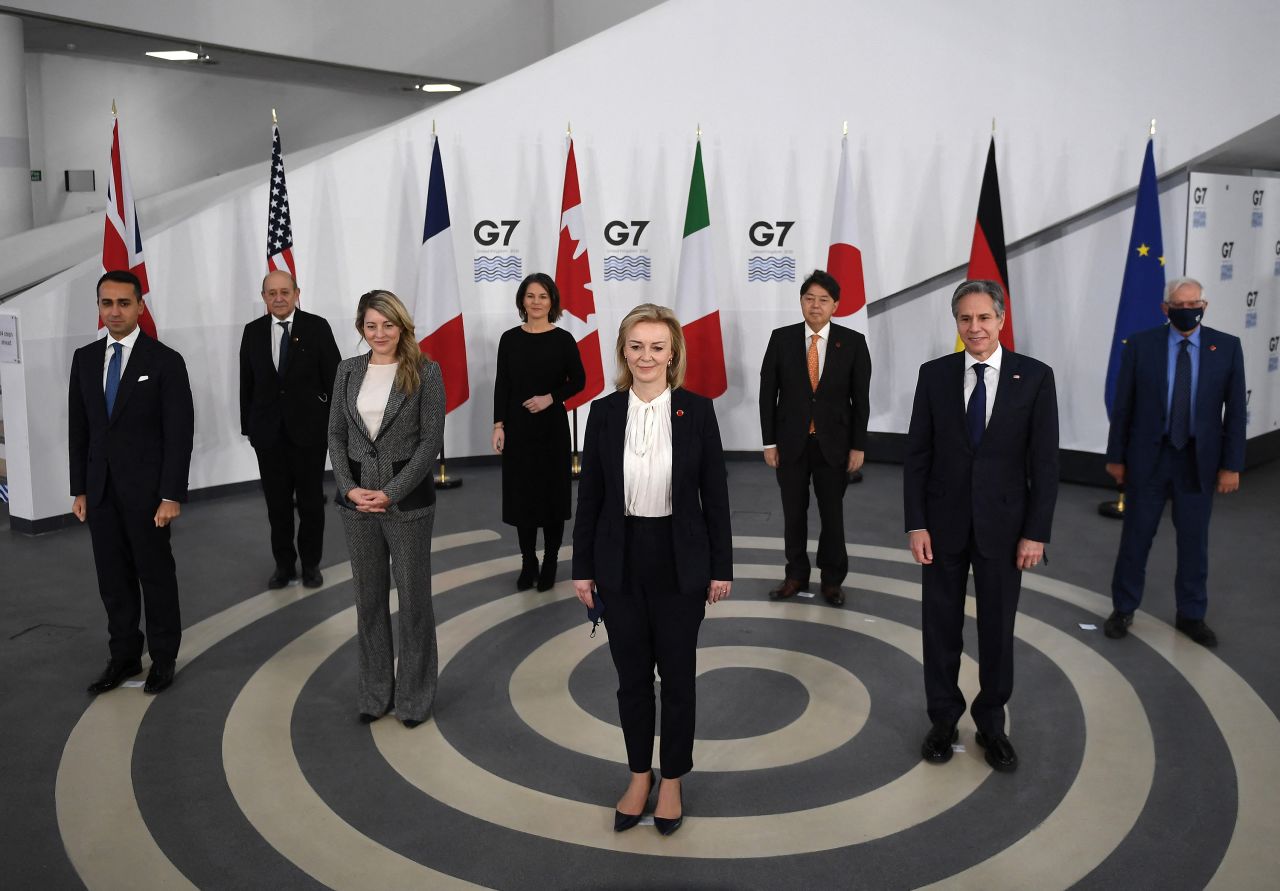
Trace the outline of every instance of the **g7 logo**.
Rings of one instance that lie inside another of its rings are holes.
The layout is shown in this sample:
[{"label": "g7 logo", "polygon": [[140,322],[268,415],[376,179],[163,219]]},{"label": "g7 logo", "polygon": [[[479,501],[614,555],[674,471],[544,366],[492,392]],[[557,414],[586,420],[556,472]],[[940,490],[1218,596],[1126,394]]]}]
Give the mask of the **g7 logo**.
[{"label": "g7 logo", "polygon": [[784,245],[785,239],[796,221],[779,221],[772,223],[765,221],[756,221],[749,228],[748,235],[752,243],[759,247],[767,247],[774,243],[775,226],[778,230],[777,239],[777,246],[781,249]]},{"label": "g7 logo", "polygon": [[493,246],[499,240],[499,225],[506,230],[506,234],[502,238],[502,246],[507,247],[518,224],[519,220],[503,220],[498,223],[487,219],[478,221],[473,232],[476,243],[485,246]]},{"label": "g7 logo", "polygon": [[630,229],[626,221],[612,220],[604,227],[604,238],[611,246],[624,246],[630,238],[631,246],[638,247],[641,236],[649,224],[650,220],[636,220],[630,221]]}]

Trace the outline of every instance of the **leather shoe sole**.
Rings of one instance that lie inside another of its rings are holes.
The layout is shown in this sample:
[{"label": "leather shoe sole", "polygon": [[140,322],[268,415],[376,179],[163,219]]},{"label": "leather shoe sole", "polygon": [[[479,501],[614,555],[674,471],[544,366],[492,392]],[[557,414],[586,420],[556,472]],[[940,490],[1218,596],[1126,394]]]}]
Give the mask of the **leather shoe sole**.
[{"label": "leather shoe sole", "polygon": [[1120,639],[1126,637],[1133,620],[1133,614],[1115,610],[1104,623],[1104,635],[1111,639]]},{"label": "leather shoe sole", "polygon": [[935,723],[925,738],[921,748],[922,759],[930,763],[941,764],[949,761],[953,754],[953,744],[958,740],[958,731],[955,725],[948,725],[940,723]]},{"label": "leather shoe sole", "polygon": [[791,579],[784,579],[784,581],[776,588],[769,592],[769,598],[772,600],[783,600],[792,598],[798,593],[802,591],[808,591],[809,587],[808,583],[804,583]]},{"label": "leather shoe sole", "polygon": [[1016,753],[1007,737],[1000,734],[994,734],[988,738],[980,731],[975,734],[975,740],[979,746],[985,749],[985,759],[990,767],[994,770],[1005,773],[1014,772],[1018,765],[1018,759]]}]

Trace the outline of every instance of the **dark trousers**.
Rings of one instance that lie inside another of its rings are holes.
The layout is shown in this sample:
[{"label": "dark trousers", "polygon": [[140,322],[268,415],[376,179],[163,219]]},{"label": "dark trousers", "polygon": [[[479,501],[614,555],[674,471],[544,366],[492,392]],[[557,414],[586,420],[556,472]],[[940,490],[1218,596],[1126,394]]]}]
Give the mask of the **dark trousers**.
[{"label": "dark trousers", "polygon": [[638,773],[651,769],[655,729],[654,666],[661,680],[661,718],[660,755],[661,775],[666,778],[679,778],[691,769],[695,719],[695,673],[697,638],[705,607],[705,592],[680,592],[674,570],[675,560],[670,517],[627,519],[622,590],[601,592],[610,651],[619,677],[618,704],[630,771]]},{"label": "dark trousers", "polygon": [[779,464],[776,473],[781,492],[784,519],[785,577],[808,585],[810,578],[810,564],[807,551],[808,515],[811,482],[818,505],[821,528],[818,545],[817,560],[823,585],[840,585],[848,573],[848,560],[844,532],[843,498],[848,484],[847,460],[837,466],[830,465],[823,455],[815,436],[810,435],[803,454],[796,460],[788,460]]},{"label": "dark trousers", "polygon": [[[173,663],[176,659],[181,637],[181,624],[175,563],[171,548],[169,527],[157,528],[154,521],[156,507],[141,509],[124,504],[109,476],[103,500],[87,510],[99,589],[107,614],[111,658],[117,662],[136,663],[142,656],[144,639],[154,663]],[[145,638],[140,626],[145,602]]]},{"label": "dark trousers", "polygon": [[[303,569],[318,568],[322,557],[324,522],[323,476],[328,446],[296,446],[283,441],[276,445],[256,449],[262,489],[265,497],[271,532],[271,546],[276,565],[287,570],[293,567],[300,556]],[[294,518],[295,501],[298,517],[296,550],[294,540],[295,529]]]},{"label": "dark trousers", "polygon": [[958,684],[963,638],[964,609],[968,575],[971,566],[975,583],[979,657],[980,694],[972,702],[971,712],[978,730],[986,734],[1005,731],[1005,708],[1013,688],[1013,631],[1020,591],[1021,571],[1016,568],[1016,544],[1011,543],[1006,552],[988,556],[981,553],[971,535],[968,546],[960,552],[945,554],[934,548],[933,563],[923,566],[922,619],[924,678],[929,718],[935,722],[955,723],[964,714],[966,702]]},{"label": "dark trousers", "polygon": [[[536,546],[538,526],[534,525],[519,525],[517,531],[519,544],[522,555],[526,560],[536,561]],[[562,544],[564,528],[564,520],[543,526],[544,553],[549,554],[556,554]]]},{"label": "dark trousers", "polygon": [[1175,591],[1178,614],[1193,620],[1204,619],[1207,608],[1208,533],[1213,491],[1202,491],[1197,471],[1194,441],[1180,451],[1167,442],[1161,448],[1154,473],[1140,486],[1126,486],[1122,535],[1112,579],[1113,606],[1119,612],[1132,613],[1140,606],[1144,592],[1147,558],[1166,503],[1171,500],[1177,552]]}]

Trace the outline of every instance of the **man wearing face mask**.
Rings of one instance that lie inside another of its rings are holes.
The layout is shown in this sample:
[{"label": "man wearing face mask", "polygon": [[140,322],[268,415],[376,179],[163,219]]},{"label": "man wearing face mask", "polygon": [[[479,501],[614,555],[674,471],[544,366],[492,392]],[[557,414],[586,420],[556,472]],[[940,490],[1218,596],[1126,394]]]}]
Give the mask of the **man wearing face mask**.
[{"label": "man wearing face mask", "polygon": [[1143,597],[1147,557],[1166,502],[1171,499],[1177,546],[1175,628],[1206,648],[1218,645],[1216,635],[1204,620],[1207,606],[1208,528],[1214,490],[1224,494],[1237,491],[1245,454],[1246,396],[1242,349],[1239,338],[1200,324],[1207,307],[1201,283],[1188,277],[1170,280],[1162,308],[1170,324],[1138,333],[1127,340],[1118,377],[1107,450],[1107,471],[1126,491],[1122,537],[1112,579],[1113,611],[1103,627],[1107,638],[1124,638]]}]

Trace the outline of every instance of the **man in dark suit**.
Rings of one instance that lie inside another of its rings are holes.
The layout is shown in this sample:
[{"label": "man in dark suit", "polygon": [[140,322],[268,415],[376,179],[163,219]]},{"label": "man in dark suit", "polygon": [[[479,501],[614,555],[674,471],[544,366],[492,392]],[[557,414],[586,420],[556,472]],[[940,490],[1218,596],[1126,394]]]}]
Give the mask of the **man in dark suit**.
[{"label": "man in dark suit", "polygon": [[97,284],[97,304],[107,336],[75,351],[71,370],[68,403],[70,491],[75,517],[89,524],[100,593],[107,612],[111,656],[101,676],[87,688],[94,694],[105,692],[140,672],[144,636],[138,627],[145,601],[146,643],[153,663],[143,690],[157,694],[171,685],[182,632],[175,565],[170,542],[170,523],[180,515],[180,504],[186,500],[194,431],[193,402],[186,367],[181,355],[142,332],[137,325],[143,308],[141,283],[131,272],[115,271],[104,274]]},{"label": "man in dark suit", "polygon": [[932,726],[921,748],[926,762],[948,762],[966,704],[958,684],[967,580],[971,568],[976,590],[980,691],[971,706],[978,742],[994,770],[1016,770],[1017,756],[1005,732],[1005,707],[1013,687],[1013,631],[1023,571],[1041,563],[1050,534],[1058,486],[1058,417],[1053,370],[1037,360],[1001,348],[998,337],[1005,322],[1004,293],[997,281],[975,280],[961,284],[950,304],[965,349],[921,365],[910,424],[904,468],[904,514],[912,555],[922,566],[922,621],[925,692]]},{"label": "man in dark suit", "polygon": [[809,588],[810,564],[806,546],[810,482],[817,500],[821,525],[817,554],[822,596],[836,607],[845,603],[841,586],[849,568],[844,533],[843,501],[849,474],[863,465],[869,413],[870,354],[863,334],[830,322],[841,294],[838,281],[823,270],[815,270],[801,286],[801,309],[806,321],[773,330],[762,365],[759,404],[765,463],[776,469],[784,516],[785,578],[769,595],[774,599],[788,599]]},{"label": "man in dark suit", "polygon": [[[268,588],[281,588],[297,577],[296,559],[301,558],[303,584],[310,589],[324,584],[319,566],[322,556],[324,521],[323,477],[326,457],[329,405],[340,355],[327,320],[297,308],[300,292],[292,275],[279,269],[266,275],[260,291],[269,313],[245,325],[240,352],[240,410],[242,434],[248,436],[257,456],[261,483],[267,506],[275,569],[268,581]],[[295,549],[294,503],[299,514]]]},{"label": "man in dark suit", "polygon": [[1200,324],[1207,304],[1199,281],[1180,277],[1168,283],[1162,308],[1171,324],[1137,333],[1127,340],[1117,381],[1108,441],[1106,470],[1125,490],[1125,508],[1120,546],[1112,579],[1113,612],[1103,627],[1107,638],[1124,638],[1143,597],[1146,560],[1166,502],[1172,499],[1177,548],[1175,627],[1206,648],[1217,646],[1216,633],[1203,621],[1207,607],[1208,529],[1214,489],[1223,494],[1237,491],[1244,461],[1246,420],[1244,364],[1240,339]]}]

